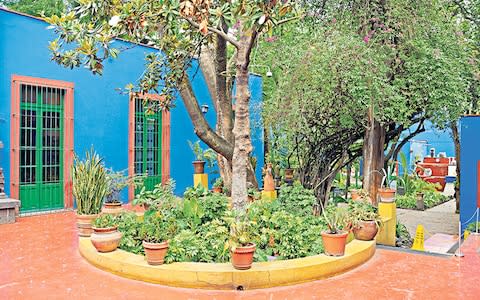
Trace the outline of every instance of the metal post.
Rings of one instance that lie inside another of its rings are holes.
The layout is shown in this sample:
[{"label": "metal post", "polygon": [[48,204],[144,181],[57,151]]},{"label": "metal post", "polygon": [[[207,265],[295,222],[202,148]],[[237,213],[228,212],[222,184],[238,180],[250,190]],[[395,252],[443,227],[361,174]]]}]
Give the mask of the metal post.
[{"label": "metal post", "polygon": [[476,213],[476,234],[480,233],[479,232],[478,230],[479,228],[478,229],[479,221],[479,209],[477,206]]},{"label": "metal post", "polygon": [[464,255],[461,250],[461,239],[462,235],[461,230],[461,221],[459,221],[459,227],[458,244],[458,248],[456,252],[455,251],[455,256],[458,257],[464,257]]}]

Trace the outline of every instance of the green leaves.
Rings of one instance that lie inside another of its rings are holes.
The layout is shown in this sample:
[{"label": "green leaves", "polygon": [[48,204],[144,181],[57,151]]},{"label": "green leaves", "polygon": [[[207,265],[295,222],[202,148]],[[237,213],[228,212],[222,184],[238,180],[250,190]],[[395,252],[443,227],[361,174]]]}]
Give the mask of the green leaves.
[{"label": "green leaves", "polygon": [[103,201],[108,191],[108,183],[107,172],[99,155],[94,151],[92,146],[91,150],[86,152],[84,160],[80,160],[78,156],[75,155],[74,160],[74,164],[72,168],[72,180],[73,182],[72,191],[76,204],[78,214],[97,214],[100,212]]}]

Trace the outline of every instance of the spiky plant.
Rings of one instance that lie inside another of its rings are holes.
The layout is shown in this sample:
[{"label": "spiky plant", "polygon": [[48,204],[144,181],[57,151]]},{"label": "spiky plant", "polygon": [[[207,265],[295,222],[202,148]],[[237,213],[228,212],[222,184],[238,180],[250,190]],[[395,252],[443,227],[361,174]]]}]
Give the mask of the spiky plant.
[{"label": "spiky plant", "polygon": [[93,214],[97,214],[100,212],[103,200],[108,192],[108,181],[107,172],[103,164],[103,159],[92,149],[86,152],[85,159],[81,160],[75,155],[72,171],[73,188],[72,190],[77,208],[77,213],[81,215]]}]

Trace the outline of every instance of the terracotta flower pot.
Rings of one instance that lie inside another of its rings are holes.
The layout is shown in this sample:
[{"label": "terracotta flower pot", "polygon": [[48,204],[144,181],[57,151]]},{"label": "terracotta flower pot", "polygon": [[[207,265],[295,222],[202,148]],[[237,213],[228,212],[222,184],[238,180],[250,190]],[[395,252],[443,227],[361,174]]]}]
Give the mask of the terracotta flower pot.
[{"label": "terracotta flower pot", "polygon": [[359,200],[360,198],[359,191],[355,189],[354,189],[350,191],[351,197],[352,200],[355,201]]},{"label": "terracotta flower pot", "polygon": [[235,269],[241,270],[245,270],[250,269],[253,262],[253,258],[256,248],[256,244],[252,243],[247,246],[241,247],[236,247],[234,251],[232,253],[232,264]]},{"label": "terracotta flower pot", "polygon": [[395,200],[395,190],[390,188],[379,188],[378,190],[378,194],[380,198],[380,201],[386,203],[393,203]]},{"label": "terracotta flower pot", "polygon": [[285,181],[289,181],[293,180],[294,173],[294,169],[288,168],[286,169],[285,170]]},{"label": "terracotta flower pot", "polygon": [[373,240],[378,232],[378,227],[375,221],[361,221],[359,225],[357,227],[353,228],[353,232],[355,236],[355,239],[359,240],[368,241]]},{"label": "terracotta flower pot", "polygon": [[324,230],[321,234],[323,242],[325,254],[331,256],[343,256],[345,251],[346,241],[347,240],[348,232],[344,231],[340,231],[336,234],[332,234]]},{"label": "terracotta flower pot", "polygon": [[77,212],[76,216],[77,220],[78,235],[82,237],[90,237],[93,231],[92,227],[92,223],[94,219],[98,217],[98,214],[88,215],[79,215]]},{"label": "terracotta flower pot", "polygon": [[194,174],[202,174],[204,173],[205,161],[195,161],[193,162],[194,170]]},{"label": "terracotta flower pot", "polygon": [[167,241],[160,243],[151,243],[144,241],[143,240],[143,245],[145,252],[146,257],[148,264],[153,265],[161,265],[164,263],[164,259],[167,253],[169,245]]},{"label": "terracotta flower pot", "polygon": [[104,203],[102,210],[102,213],[106,214],[117,215],[123,212],[122,202],[115,202],[113,203]]},{"label": "terracotta flower pot", "polygon": [[221,193],[223,189],[221,188],[223,187],[213,187],[212,189],[214,193]]},{"label": "terracotta flower pot", "polygon": [[123,234],[117,230],[117,226],[112,227],[104,228],[99,228],[93,227],[93,232],[90,238],[93,245],[97,250],[99,252],[105,253],[106,252],[111,252],[117,249]]}]

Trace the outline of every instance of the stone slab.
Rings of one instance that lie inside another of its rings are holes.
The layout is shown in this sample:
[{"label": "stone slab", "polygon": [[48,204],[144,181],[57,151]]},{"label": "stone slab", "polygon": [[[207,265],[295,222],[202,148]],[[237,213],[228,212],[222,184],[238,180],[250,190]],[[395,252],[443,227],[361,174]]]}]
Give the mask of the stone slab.
[{"label": "stone slab", "polygon": [[6,209],[18,207],[20,206],[20,201],[15,199],[7,198],[5,199],[0,199],[0,209]]},{"label": "stone slab", "polygon": [[451,235],[439,233],[436,233],[425,241],[424,244],[425,251],[430,252],[445,254],[458,242],[458,236]]}]

